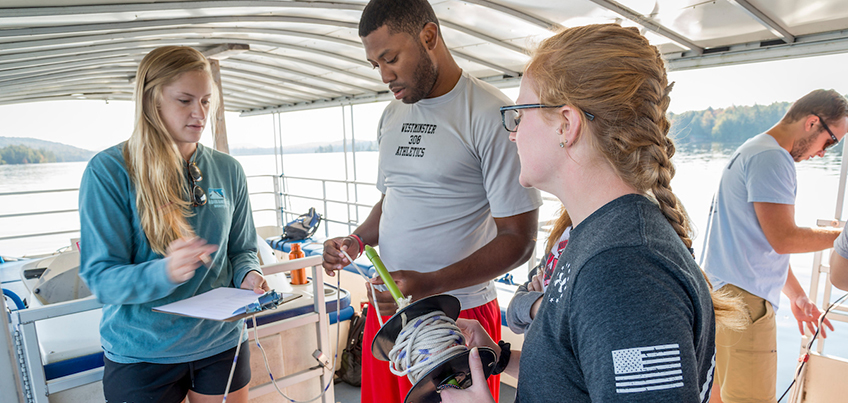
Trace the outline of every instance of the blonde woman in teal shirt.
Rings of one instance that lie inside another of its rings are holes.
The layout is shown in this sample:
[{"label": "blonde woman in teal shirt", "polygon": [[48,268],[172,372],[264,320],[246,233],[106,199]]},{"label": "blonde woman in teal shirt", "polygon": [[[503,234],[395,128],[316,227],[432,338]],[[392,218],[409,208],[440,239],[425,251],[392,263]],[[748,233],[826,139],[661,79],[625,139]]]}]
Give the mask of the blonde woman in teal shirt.
[{"label": "blonde woman in teal shirt", "polygon": [[[100,330],[105,357],[103,382],[106,401],[137,401],[182,402],[187,396],[192,403],[221,401],[237,345],[247,341],[238,339],[243,322],[219,322],[153,312],[151,308],[187,298],[220,287],[239,287],[260,293],[269,290],[256,257],[255,232],[244,172],[236,159],[197,143],[219,98],[206,57],[191,47],[169,46],[155,49],[145,56],[137,69],[135,95],[135,128],[129,140],[99,153],[88,163],[80,188],[81,246],[81,276],[104,307]],[[228,400],[247,403],[247,385],[250,379],[249,349],[242,345]]]}]

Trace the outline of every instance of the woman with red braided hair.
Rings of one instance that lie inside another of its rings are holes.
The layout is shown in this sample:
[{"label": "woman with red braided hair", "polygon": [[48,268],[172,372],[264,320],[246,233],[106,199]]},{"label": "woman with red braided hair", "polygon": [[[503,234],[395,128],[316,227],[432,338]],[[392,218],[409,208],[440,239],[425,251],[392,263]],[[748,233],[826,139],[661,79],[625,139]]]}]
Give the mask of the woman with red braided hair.
[{"label": "woman with red braided hair", "polygon": [[[675,151],[666,116],[670,90],[661,54],[635,29],[608,23],[567,29],[541,43],[526,68],[516,105],[502,108],[504,123],[519,151],[522,185],[548,191],[559,198],[573,221],[573,229],[534,319],[525,336],[523,351],[505,352],[471,321],[458,321],[471,346],[489,346],[500,354],[495,368],[519,377],[516,402],[589,401],[668,402],[708,402],[714,371],[716,326],[742,327],[746,324],[738,300],[714,292],[692,256],[689,218],[670,186],[675,171],[671,159]],[[471,355],[473,385],[464,390],[442,390],[443,402],[481,402],[488,398],[480,362],[474,351]]]}]

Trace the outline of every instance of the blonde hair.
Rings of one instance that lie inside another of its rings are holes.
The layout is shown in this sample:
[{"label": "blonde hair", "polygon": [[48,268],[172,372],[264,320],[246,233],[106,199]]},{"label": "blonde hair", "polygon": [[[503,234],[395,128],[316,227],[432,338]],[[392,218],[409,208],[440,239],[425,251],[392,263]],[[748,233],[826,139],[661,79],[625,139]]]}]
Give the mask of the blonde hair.
[{"label": "blonde hair", "polygon": [[[535,52],[525,73],[534,80],[541,103],[551,105],[566,104],[595,116],[590,122],[583,113],[578,113],[584,129],[577,141],[587,141],[604,156],[622,180],[640,192],[653,198],[666,218],[687,248],[691,248],[690,227],[689,219],[677,196],[672,192],[670,182],[676,172],[671,160],[675,152],[674,142],[668,136],[670,125],[665,113],[670,102],[669,94],[673,85],[668,85],[665,67],[660,52],[643,37],[636,28],[623,28],[615,23],[569,28],[542,42]],[[713,291],[706,274],[702,272],[711,290],[717,324],[737,329],[748,323],[741,300],[723,292]]]},{"label": "blonde hair", "polygon": [[[158,110],[162,100],[162,88],[178,79],[183,73],[193,71],[205,71],[212,78],[209,62],[198,50],[183,46],[165,46],[153,50],[144,57],[138,67],[134,88],[135,123],[132,135],[124,145],[123,152],[129,174],[136,191],[136,202],[142,228],[154,252],[164,255],[171,242],[181,237],[194,235],[194,231],[185,219],[191,215],[192,202],[188,199],[189,190],[185,178],[184,161]],[[217,86],[213,86],[210,110],[214,115],[217,99]],[[213,115],[209,121],[217,121]]]}]

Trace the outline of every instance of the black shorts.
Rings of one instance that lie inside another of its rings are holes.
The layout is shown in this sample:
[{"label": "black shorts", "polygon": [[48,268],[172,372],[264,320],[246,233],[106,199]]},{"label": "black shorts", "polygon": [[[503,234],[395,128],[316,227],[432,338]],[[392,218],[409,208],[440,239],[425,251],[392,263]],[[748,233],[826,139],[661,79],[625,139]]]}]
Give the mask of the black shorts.
[{"label": "black shorts", "polygon": [[[188,363],[170,364],[137,363],[129,364],[115,363],[104,357],[103,387],[106,401],[114,403],[125,402],[170,402],[179,403],[185,398],[189,390],[206,395],[223,395],[234,358],[236,347],[216,355]],[[238,360],[229,391],[231,392],[241,389],[249,383],[251,376],[248,340],[240,347]]]}]

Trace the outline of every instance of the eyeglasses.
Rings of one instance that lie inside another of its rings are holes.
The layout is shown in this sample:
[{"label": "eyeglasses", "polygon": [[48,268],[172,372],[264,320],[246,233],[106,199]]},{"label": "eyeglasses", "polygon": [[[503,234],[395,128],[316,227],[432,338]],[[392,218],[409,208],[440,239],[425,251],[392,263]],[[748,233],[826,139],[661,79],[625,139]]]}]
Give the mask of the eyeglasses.
[{"label": "eyeglasses", "polygon": [[[505,129],[510,132],[516,132],[521,120],[521,114],[517,111],[524,109],[549,108],[558,108],[565,105],[524,104],[516,105],[504,106],[499,109],[502,116],[502,123]],[[592,114],[584,111],[584,113],[591,122],[596,117]]]},{"label": "eyeglasses", "polygon": [[201,170],[197,166],[193,161],[187,164],[188,172],[192,187],[191,192],[193,198],[192,203],[193,207],[201,206],[206,204],[207,201],[206,192],[195,183],[203,179]]},{"label": "eyeglasses", "polygon": [[819,122],[822,126],[828,133],[830,135],[830,139],[826,140],[826,141],[823,147],[823,151],[825,151],[837,144],[839,140],[830,129],[822,118],[815,114],[812,115],[819,119]]}]

